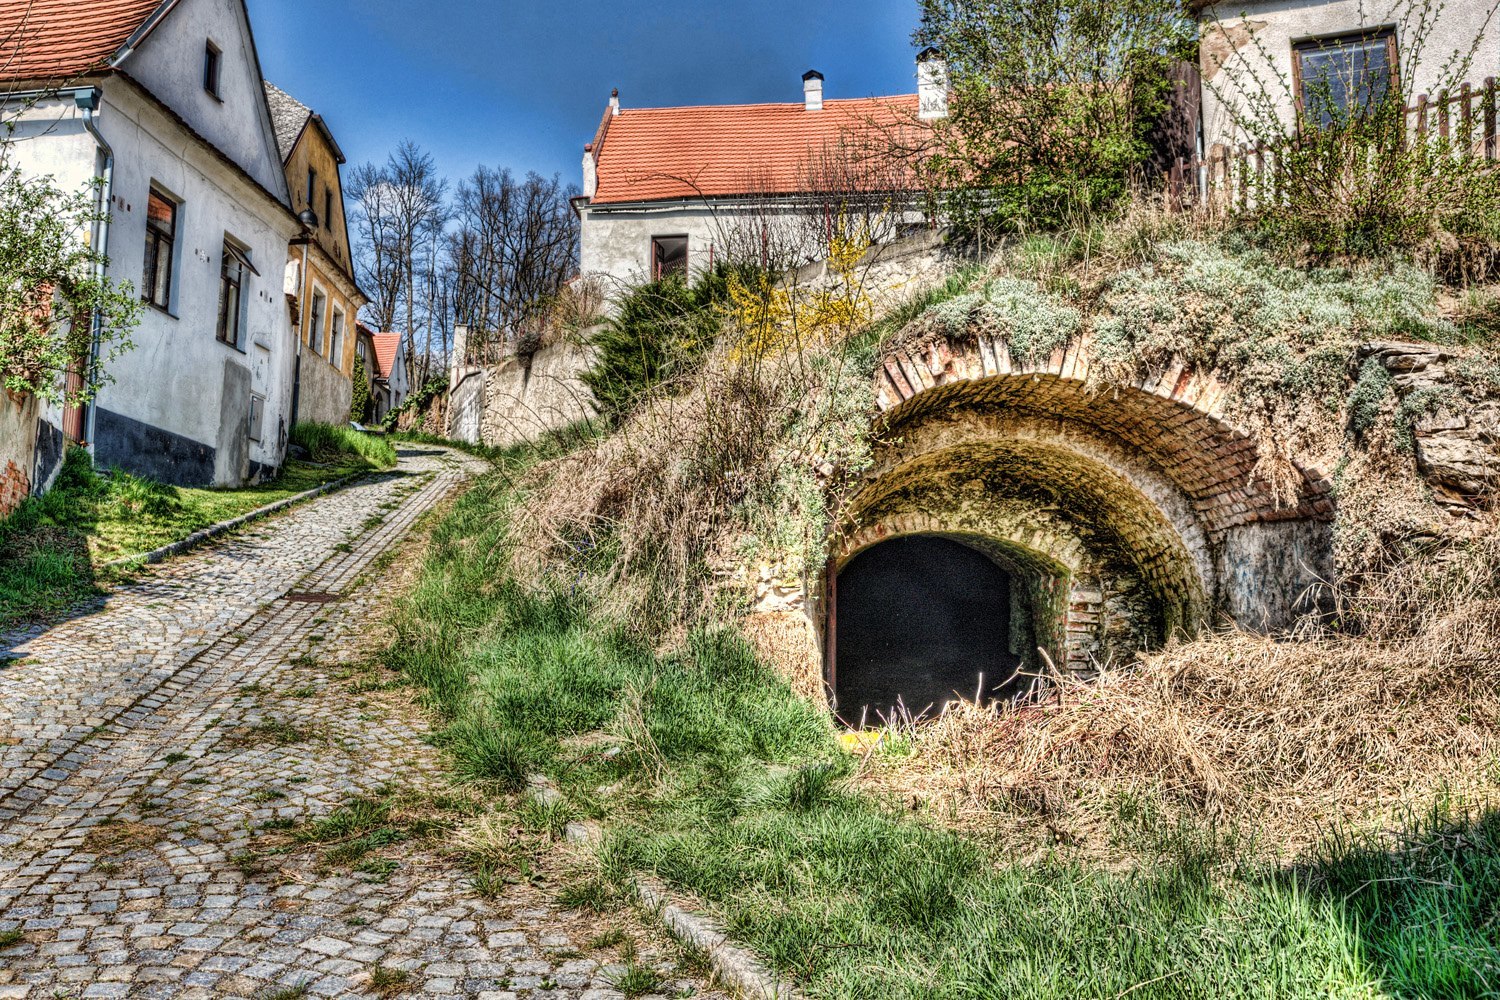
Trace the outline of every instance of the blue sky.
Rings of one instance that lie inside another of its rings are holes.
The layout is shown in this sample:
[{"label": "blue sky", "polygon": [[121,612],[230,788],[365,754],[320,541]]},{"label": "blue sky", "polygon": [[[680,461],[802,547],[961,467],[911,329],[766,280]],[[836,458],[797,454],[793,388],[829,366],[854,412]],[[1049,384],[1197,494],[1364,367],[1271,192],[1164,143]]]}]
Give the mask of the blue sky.
[{"label": "blue sky", "polygon": [[826,74],[828,98],[915,92],[915,68],[910,36],[917,19],[915,0],[742,0],[738,2],[566,0],[479,2],[462,0],[248,0],[265,76],[325,116],[352,164],[383,159],[400,139],[410,138],[434,154],[442,171],[456,181],[480,163],[561,175],[566,183],[578,183],[583,143],[591,139],[612,87],[619,87],[626,107],[801,100],[801,74],[813,67]]}]

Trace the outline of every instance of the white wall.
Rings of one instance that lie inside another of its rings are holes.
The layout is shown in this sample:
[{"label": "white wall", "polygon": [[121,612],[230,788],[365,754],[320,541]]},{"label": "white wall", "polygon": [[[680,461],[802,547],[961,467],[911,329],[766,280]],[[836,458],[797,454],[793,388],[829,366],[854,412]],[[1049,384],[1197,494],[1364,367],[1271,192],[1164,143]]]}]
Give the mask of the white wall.
[{"label": "white wall", "polygon": [[[266,192],[248,182],[125,80],[108,78],[96,123],[116,155],[109,239],[110,277],[139,291],[143,275],[147,200],[153,183],[180,202],[171,312],[144,305],[139,324],[130,336],[135,347],[106,367],[113,381],[102,389],[94,404],[105,423],[93,443],[102,462],[118,461],[150,475],[185,482],[237,483],[259,467],[279,467],[284,454],[281,417],[289,411],[293,337],[282,286],[287,247],[298,225]],[[11,153],[29,174],[51,174],[60,188],[84,189],[102,165],[94,140],[83,128],[82,116],[69,98],[41,102],[21,115]],[[241,350],[216,340],[222,250],[226,233],[247,247],[260,276],[248,275],[244,293],[244,320]],[[109,438],[107,414],[197,445],[213,457],[196,472],[188,460],[174,476],[169,450],[150,434],[135,443]],[[266,399],[261,442],[248,442],[234,424],[249,399],[226,398],[226,385],[242,386]],[[138,461],[121,458],[133,452]]]},{"label": "white wall", "polygon": [[[286,181],[272,131],[260,70],[242,0],[182,0],[125,61],[122,68],[238,164],[269,191],[287,201]],[[203,89],[204,44],[210,40],[221,49],[220,99],[216,99]]]},{"label": "white wall", "polygon": [[[1208,8],[1203,17],[1201,58],[1204,82],[1204,132],[1207,144],[1250,142],[1250,137],[1235,122],[1251,110],[1255,94],[1267,93],[1277,113],[1288,128],[1294,120],[1293,45],[1317,37],[1392,26],[1396,32],[1403,91],[1410,102],[1423,92],[1435,97],[1443,85],[1469,82],[1478,87],[1487,76],[1500,75],[1500,23],[1490,23],[1489,32],[1483,32],[1494,0],[1456,0],[1440,7],[1427,32],[1418,29],[1420,19],[1412,13],[1414,0],[1237,0]],[[1442,69],[1456,56],[1465,57],[1474,52],[1472,67],[1457,79],[1446,78]]]},{"label": "white wall", "polygon": [[[111,235],[111,277],[140,286],[144,267],[147,199],[153,183],[180,202],[171,313],[147,306],[133,339],[137,347],[114,364],[115,383],[103,389],[96,405],[217,448],[225,416],[220,407],[226,364],[248,370],[252,391],[266,398],[263,441],[250,447],[250,461],[278,467],[284,443],[279,426],[289,412],[295,345],[283,287],[287,245],[298,229],[294,220],[210,152],[183,135],[181,128],[127,86],[109,82],[99,128],[116,151],[115,200]],[[242,297],[245,305],[244,332],[239,349],[222,343],[216,338],[223,245],[227,234],[245,246],[260,276],[248,275]],[[214,480],[222,484],[239,481],[239,470],[224,467],[222,456]]]}]

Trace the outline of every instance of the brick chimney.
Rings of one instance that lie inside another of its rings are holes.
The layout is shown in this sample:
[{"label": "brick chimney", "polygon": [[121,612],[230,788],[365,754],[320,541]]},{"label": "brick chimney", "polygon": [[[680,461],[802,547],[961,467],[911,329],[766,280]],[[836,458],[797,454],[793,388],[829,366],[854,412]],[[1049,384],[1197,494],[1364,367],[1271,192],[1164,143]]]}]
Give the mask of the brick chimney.
[{"label": "brick chimney", "polygon": [[919,117],[924,120],[942,119],[948,117],[949,80],[947,63],[940,51],[930,46],[917,56],[918,95],[919,99]]},{"label": "brick chimney", "polygon": [[805,107],[807,111],[821,111],[823,107],[823,90],[824,76],[815,70],[809,70],[803,77]]}]

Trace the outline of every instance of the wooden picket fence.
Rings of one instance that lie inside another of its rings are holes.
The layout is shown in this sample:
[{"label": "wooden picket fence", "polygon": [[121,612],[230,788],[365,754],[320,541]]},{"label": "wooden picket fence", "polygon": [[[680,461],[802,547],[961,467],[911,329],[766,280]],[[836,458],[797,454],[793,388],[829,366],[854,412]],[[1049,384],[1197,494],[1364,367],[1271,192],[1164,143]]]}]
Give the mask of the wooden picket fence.
[{"label": "wooden picket fence", "polygon": [[[1176,210],[1225,211],[1249,209],[1267,198],[1280,199],[1282,188],[1281,166],[1286,148],[1261,143],[1232,145],[1215,144],[1205,157],[1177,158],[1166,176],[1167,203]],[[1423,93],[1405,112],[1407,141],[1423,144],[1435,144],[1450,155],[1500,161],[1500,145],[1497,134],[1497,80],[1490,76],[1478,88],[1465,83],[1454,92],[1444,90],[1435,98]]]}]

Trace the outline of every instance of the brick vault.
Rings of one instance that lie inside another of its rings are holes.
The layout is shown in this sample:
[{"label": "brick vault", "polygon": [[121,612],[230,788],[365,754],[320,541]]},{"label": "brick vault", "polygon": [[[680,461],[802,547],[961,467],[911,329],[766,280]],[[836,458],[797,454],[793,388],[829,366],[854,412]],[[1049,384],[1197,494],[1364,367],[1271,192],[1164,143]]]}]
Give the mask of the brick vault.
[{"label": "brick vault", "polygon": [[[1223,385],[1179,368],[1125,387],[1089,379],[1082,346],[1059,351],[1040,365],[1015,363],[1000,339],[972,335],[965,340],[940,338],[893,350],[879,367],[877,391],[881,409],[875,463],[838,523],[827,585],[827,678],[846,718],[876,663],[841,658],[839,649],[895,649],[941,607],[900,608],[899,593],[883,593],[889,636],[840,634],[840,605],[865,623],[870,595],[849,592],[869,576],[870,551],[896,539],[931,538],[955,542],[984,555],[1007,575],[1009,602],[1001,628],[1021,668],[1040,665],[1040,649],[1060,667],[1085,672],[1225,621],[1256,630],[1279,630],[1316,605],[1322,585],[1332,578],[1331,523],[1333,508],[1327,483],[1316,470],[1298,467],[1294,497],[1278,497],[1252,474],[1259,460],[1254,440],[1222,419]],[[882,583],[919,594],[942,572],[928,565],[904,584]]]}]

